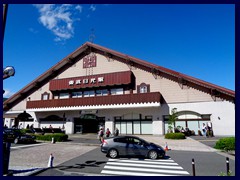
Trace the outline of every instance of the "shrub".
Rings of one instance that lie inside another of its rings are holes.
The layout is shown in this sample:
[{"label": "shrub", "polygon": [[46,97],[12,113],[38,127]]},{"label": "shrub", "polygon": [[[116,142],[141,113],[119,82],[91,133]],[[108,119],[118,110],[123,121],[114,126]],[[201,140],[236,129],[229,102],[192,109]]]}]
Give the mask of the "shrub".
[{"label": "shrub", "polygon": [[214,148],[227,151],[235,150],[235,137],[229,137],[225,138],[222,138],[217,141],[214,147]]},{"label": "shrub", "polygon": [[21,129],[21,132],[24,134],[28,133],[29,134],[33,134],[33,132],[29,129]]},{"label": "shrub", "polygon": [[186,139],[185,135],[182,133],[167,133],[166,135],[165,133],[165,138],[168,139]]},{"label": "shrub", "polygon": [[68,135],[61,133],[56,133],[54,134],[47,134],[43,135],[37,134],[33,135],[36,136],[36,140],[51,141],[52,141],[52,139],[53,137],[55,142],[60,142],[67,141],[68,137]]}]

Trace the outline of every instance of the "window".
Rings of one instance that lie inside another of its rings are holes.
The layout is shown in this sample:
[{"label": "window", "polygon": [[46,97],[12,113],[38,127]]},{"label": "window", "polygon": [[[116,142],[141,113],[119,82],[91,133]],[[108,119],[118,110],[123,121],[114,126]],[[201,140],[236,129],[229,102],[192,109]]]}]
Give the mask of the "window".
[{"label": "window", "polygon": [[141,83],[141,84],[137,86],[137,92],[140,93],[146,93],[150,92],[150,85],[149,84]]},{"label": "window", "polygon": [[102,90],[97,90],[96,92],[96,96],[104,96],[108,95],[108,90],[106,89]]},{"label": "window", "polygon": [[147,86],[140,86],[140,93],[147,93]]},{"label": "window", "polygon": [[116,95],[123,94],[123,88],[114,88],[116,89],[111,89],[111,95]]},{"label": "window", "polygon": [[82,92],[72,92],[72,98],[77,98],[82,97]]},{"label": "window", "polygon": [[69,93],[60,93],[59,95],[59,99],[65,99],[69,98]]},{"label": "window", "polygon": [[42,100],[48,100],[50,95],[49,93],[45,92],[42,94]]},{"label": "window", "polygon": [[123,143],[127,143],[127,142],[126,138],[116,138],[115,137],[114,142]]},{"label": "window", "polygon": [[91,97],[95,96],[95,93],[92,89],[92,91],[84,91],[83,96],[86,97]]}]

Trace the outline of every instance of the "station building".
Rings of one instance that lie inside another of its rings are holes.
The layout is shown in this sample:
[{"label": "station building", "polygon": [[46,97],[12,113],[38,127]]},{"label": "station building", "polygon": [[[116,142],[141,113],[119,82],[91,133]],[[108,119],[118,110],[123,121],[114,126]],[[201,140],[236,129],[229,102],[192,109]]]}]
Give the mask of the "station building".
[{"label": "station building", "polygon": [[141,134],[158,135],[162,135],[166,133],[168,129],[168,119],[172,109],[177,108],[177,120],[174,127],[179,127],[188,128],[196,133],[202,128],[203,123],[211,122],[214,134],[224,136],[235,135],[235,91],[230,90],[178,72],[144,61],[89,42],[87,42],[34,80],[3,103],[3,115],[4,123],[9,127],[22,123],[24,127],[33,124],[35,128],[43,128],[51,126],[55,128],[64,128],[67,134],[82,133],[97,133],[99,126],[109,128],[112,132],[115,128],[119,128],[120,134],[130,134],[137,135]]}]

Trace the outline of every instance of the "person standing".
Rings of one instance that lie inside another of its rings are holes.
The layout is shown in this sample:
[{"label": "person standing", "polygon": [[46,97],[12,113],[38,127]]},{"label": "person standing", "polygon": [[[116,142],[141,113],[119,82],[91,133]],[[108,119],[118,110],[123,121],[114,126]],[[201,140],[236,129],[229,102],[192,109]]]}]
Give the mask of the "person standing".
[{"label": "person standing", "polygon": [[203,136],[206,137],[206,132],[207,134],[206,130],[207,132],[207,128],[204,122],[202,128]]},{"label": "person standing", "polygon": [[23,127],[22,123],[20,123],[19,128],[20,129],[24,128]]},{"label": "person standing", "polygon": [[110,128],[107,128],[106,133],[106,137],[109,137],[111,134],[110,130],[108,129]]},{"label": "person standing", "polygon": [[116,128],[114,134],[116,136],[120,135],[119,134],[119,132],[118,128]]}]

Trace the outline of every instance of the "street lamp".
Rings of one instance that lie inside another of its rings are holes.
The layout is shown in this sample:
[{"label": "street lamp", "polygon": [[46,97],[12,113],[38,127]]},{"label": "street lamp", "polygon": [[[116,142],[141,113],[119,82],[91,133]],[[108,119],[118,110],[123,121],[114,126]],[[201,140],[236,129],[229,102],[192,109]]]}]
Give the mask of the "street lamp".
[{"label": "street lamp", "polygon": [[8,78],[12,76],[14,76],[15,72],[15,70],[13,66],[7,66],[3,71],[3,80]]}]

